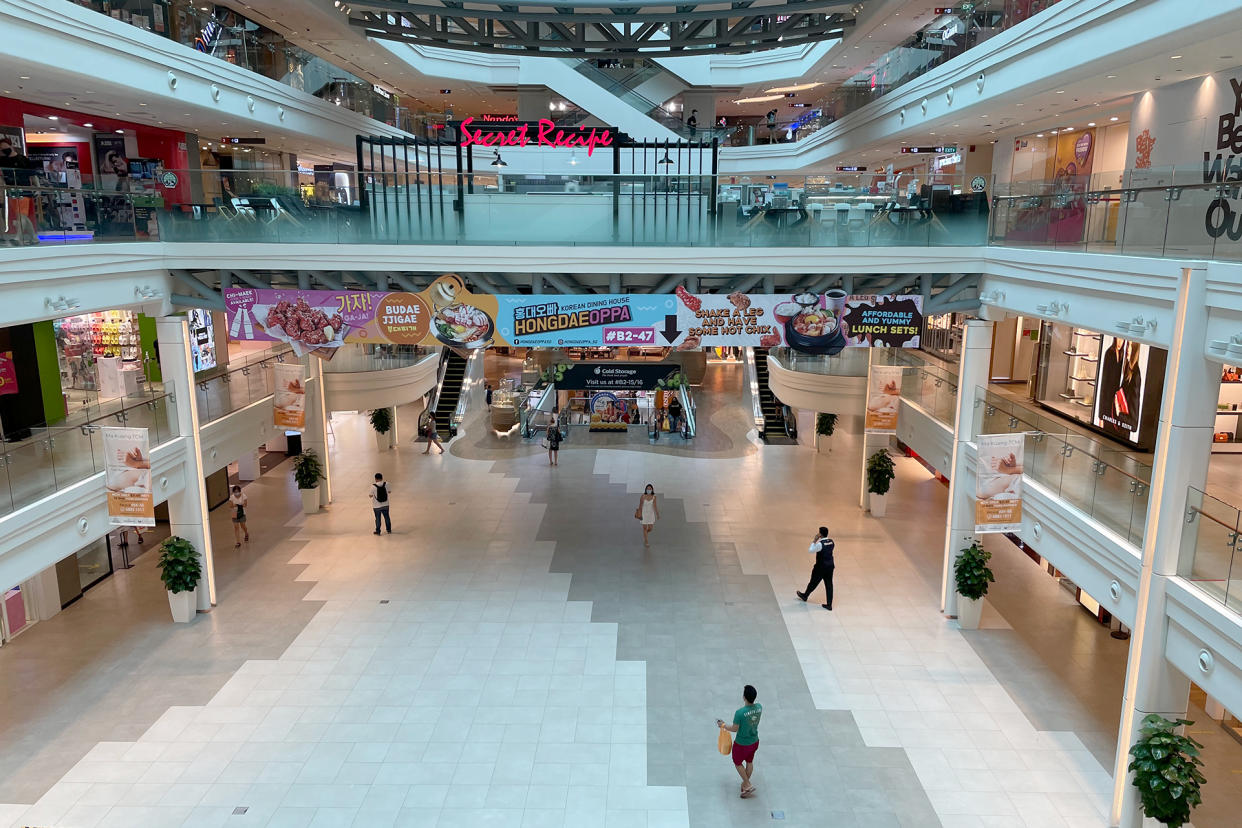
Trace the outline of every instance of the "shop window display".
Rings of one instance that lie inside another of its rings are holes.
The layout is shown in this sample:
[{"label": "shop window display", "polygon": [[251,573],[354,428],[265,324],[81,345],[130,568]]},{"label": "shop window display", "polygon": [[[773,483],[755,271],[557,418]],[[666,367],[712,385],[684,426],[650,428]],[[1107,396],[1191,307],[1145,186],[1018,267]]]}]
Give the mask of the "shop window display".
[{"label": "shop window display", "polygon": [[121,310],[79,315],[54,321],[62,388],[73,401],[90,402],[92,397],[113,397],[134,395],[145,377],[137,313]]}]

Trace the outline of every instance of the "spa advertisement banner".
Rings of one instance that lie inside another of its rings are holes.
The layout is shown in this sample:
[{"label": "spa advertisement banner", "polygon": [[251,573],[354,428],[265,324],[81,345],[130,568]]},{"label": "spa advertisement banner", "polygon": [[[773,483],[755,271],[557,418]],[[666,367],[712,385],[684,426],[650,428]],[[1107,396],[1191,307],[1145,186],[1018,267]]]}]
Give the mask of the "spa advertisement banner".
[{"label": "spa advertisement banner", "polygon": [[680,351],[722,346],[776,347],[785,344],[804,352],[833,355],[848,347],[888,346],[918,348],[923,328],[922,296],[849,295],[841,291],[787,295],[753,294],[692,294],[680,288],[675,294],[479,295],[468,292],[458,276],[444,275],[423,292],[316,291],[233,288],[224,291],[230,338],[288,343],[299,356],[309,353],[328,359],[344,343],[428,344],[470,349],[494,346],[549,347],[671,346]]},{"label": "spa advertisement banner", "polygon": [[976,471],[976,533],[1015,532],[1021,530],[1022,506],[1022,479],[1025,437],[1024,433],[984,435],[978,437],[978,461]]},{"label": "spa advertisement banner", "polygon": [[273,399],[274,424],[279,430],[305,432],[305,410],[306,398],[303,380],[303,366],[299,363],[278,363],[273,364],[273,372],[275,384],[275,391]]},{"label": "spa advertisement banner", "polygon": [[865,431],[876,433],[887,433],[891,434],[896,432],[903,368],[899,366],[872,365],[870,371],[867,406],[865,416]]},{"label": "spa advertisement banner", "polygon": [[101,429],[104,449],[106,495],[109,524],[116,526],[155,526],[155,520],[148,430],[143,428],[104,427]]}]

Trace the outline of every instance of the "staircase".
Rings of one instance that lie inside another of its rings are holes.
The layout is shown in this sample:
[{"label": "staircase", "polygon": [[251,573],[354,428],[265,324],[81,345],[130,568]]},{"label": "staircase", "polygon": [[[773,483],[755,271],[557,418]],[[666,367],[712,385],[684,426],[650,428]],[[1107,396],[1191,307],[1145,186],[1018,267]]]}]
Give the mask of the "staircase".
[{"label": "staircase", "polygon": [[445,365],[434,408],[434,416],[441,439],[446,441],[456,434],[453,419],[461,393],[468,361],[455,351],[446,348]]},{"label": "staircase", "polygon": [[764,427],[761,435],[768,444],[792,444],[796,442],[787,432],[782,403],[772,393],[768,384],[768,366],[767,362],[768,348],[754,348],[755,366],[760,398],[760,403],[764,418]]}]

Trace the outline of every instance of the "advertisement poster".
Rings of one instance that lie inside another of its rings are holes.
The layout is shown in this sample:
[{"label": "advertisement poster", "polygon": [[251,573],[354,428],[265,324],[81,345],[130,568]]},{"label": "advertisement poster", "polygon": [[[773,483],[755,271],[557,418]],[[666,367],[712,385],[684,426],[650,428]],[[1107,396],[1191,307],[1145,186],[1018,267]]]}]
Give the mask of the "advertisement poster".
[{"label": "advertisement poster", "polygon": [[0,352],[0,395],[15,394],[19,392],[18,382],[16,372],[12,351]]},{"label": "advertisement poster", "polygon": [[870,371],[867,406],[865,417],[865,431],[877,433],[895,433],[897,424],[898,411],[903,370],[901,366],[872,365]]},{"label": "advertisement poster", "polygon": [[788,295],[748,294],[691,294],[679,288],[675,295],[624,294],[610,295],[478,295],[468,292],[459,277],[445,274],[423,292],[313,291],[232,288],[225,291],[230,337],[288,343],[298,355],[312,353],[327,358],[344,343],[440,344],[461,349],[501,346],[548,347],[583,346],[671,346],[681,350],[731,346],[773,347],[787,344],[803,352],[833,355],[848,347],[919,347],[923,327],[922,296],[848,295],[842,291]]},{"label": "advertisement poster", "polygon": [[155,522],[148,432],[147,428],[102,427],[102,431],[109,524],[119,526],[154,526]]},{"label": "advertisement poster", "polygon": [[1093,424],[1115,437],[1146,448],[1153,442],[1162,390],[1167,351],[1140,343],[1103,334],[1096,379],[1096,393],[1092,415]]},{"label": "advertisement poster", "polygon": [[1015,532],[1021,530],[1022,506],[1022,478],[1024,455],[1025,433],[982,435],[978,437],[978,461],[976,471],[976,533]]},{"label": "advertisement poster", "polygon": [[573,364],[563,372],[563,378],[557,382],[558,389],[591,391],[607,389],[616,390],[654,390],[660,387],[661,381],[670,379],[682,369],[679,365],[668,363],[641,363],[619,364],[579,362]]},{"label": "advertisement poster", "polygon": [[590,416],[589,431],[603,431],[626,430],[632,419],[627,401],[623,400],[611,392],[601,392],[592,395],[589,401],[589,412]]},{"label": "advertisement poster", "polygon": [[299,363],[284,363],[278,362],[273,364],[275,391],[273,399],[274,417],[273,423],[279,430],[305,432],[305,407],[306,401],[303,377],[304,367]]},{"label": "advertisement poster", "polygon": [[217,365],[215,350],[213,322],[210,311],[200,309],[194,309],[187,312],[187,317],[191,349],[193,370],[195,373],[213,368]]},{"label": "advertisement poster", "polygon": [[95,157],[95,170],[100,182],[100,189],[106,192],[128,192],[130,188],[130,169],[125,147],[125,136],[116,134],[96,133],[93,138]]}]

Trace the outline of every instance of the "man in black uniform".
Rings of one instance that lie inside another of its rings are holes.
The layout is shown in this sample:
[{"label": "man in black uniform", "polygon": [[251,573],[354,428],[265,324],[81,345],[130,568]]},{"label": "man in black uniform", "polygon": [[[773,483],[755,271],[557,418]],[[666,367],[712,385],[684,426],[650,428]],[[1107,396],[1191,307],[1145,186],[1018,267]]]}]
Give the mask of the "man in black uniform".
[{"label": "man in black uniform", "polygon": [[822,580],[824,584],[826,597],[823,607],[828,610],[832,611],[833,587],[833,576],[835,567],[834,556],[835,543],[829,536],[829,531],[827,527],[821,526],[807,551],[815,554],[816,558],[809,583],[804,591],[796,592],[797,597],[805,602]]}]

